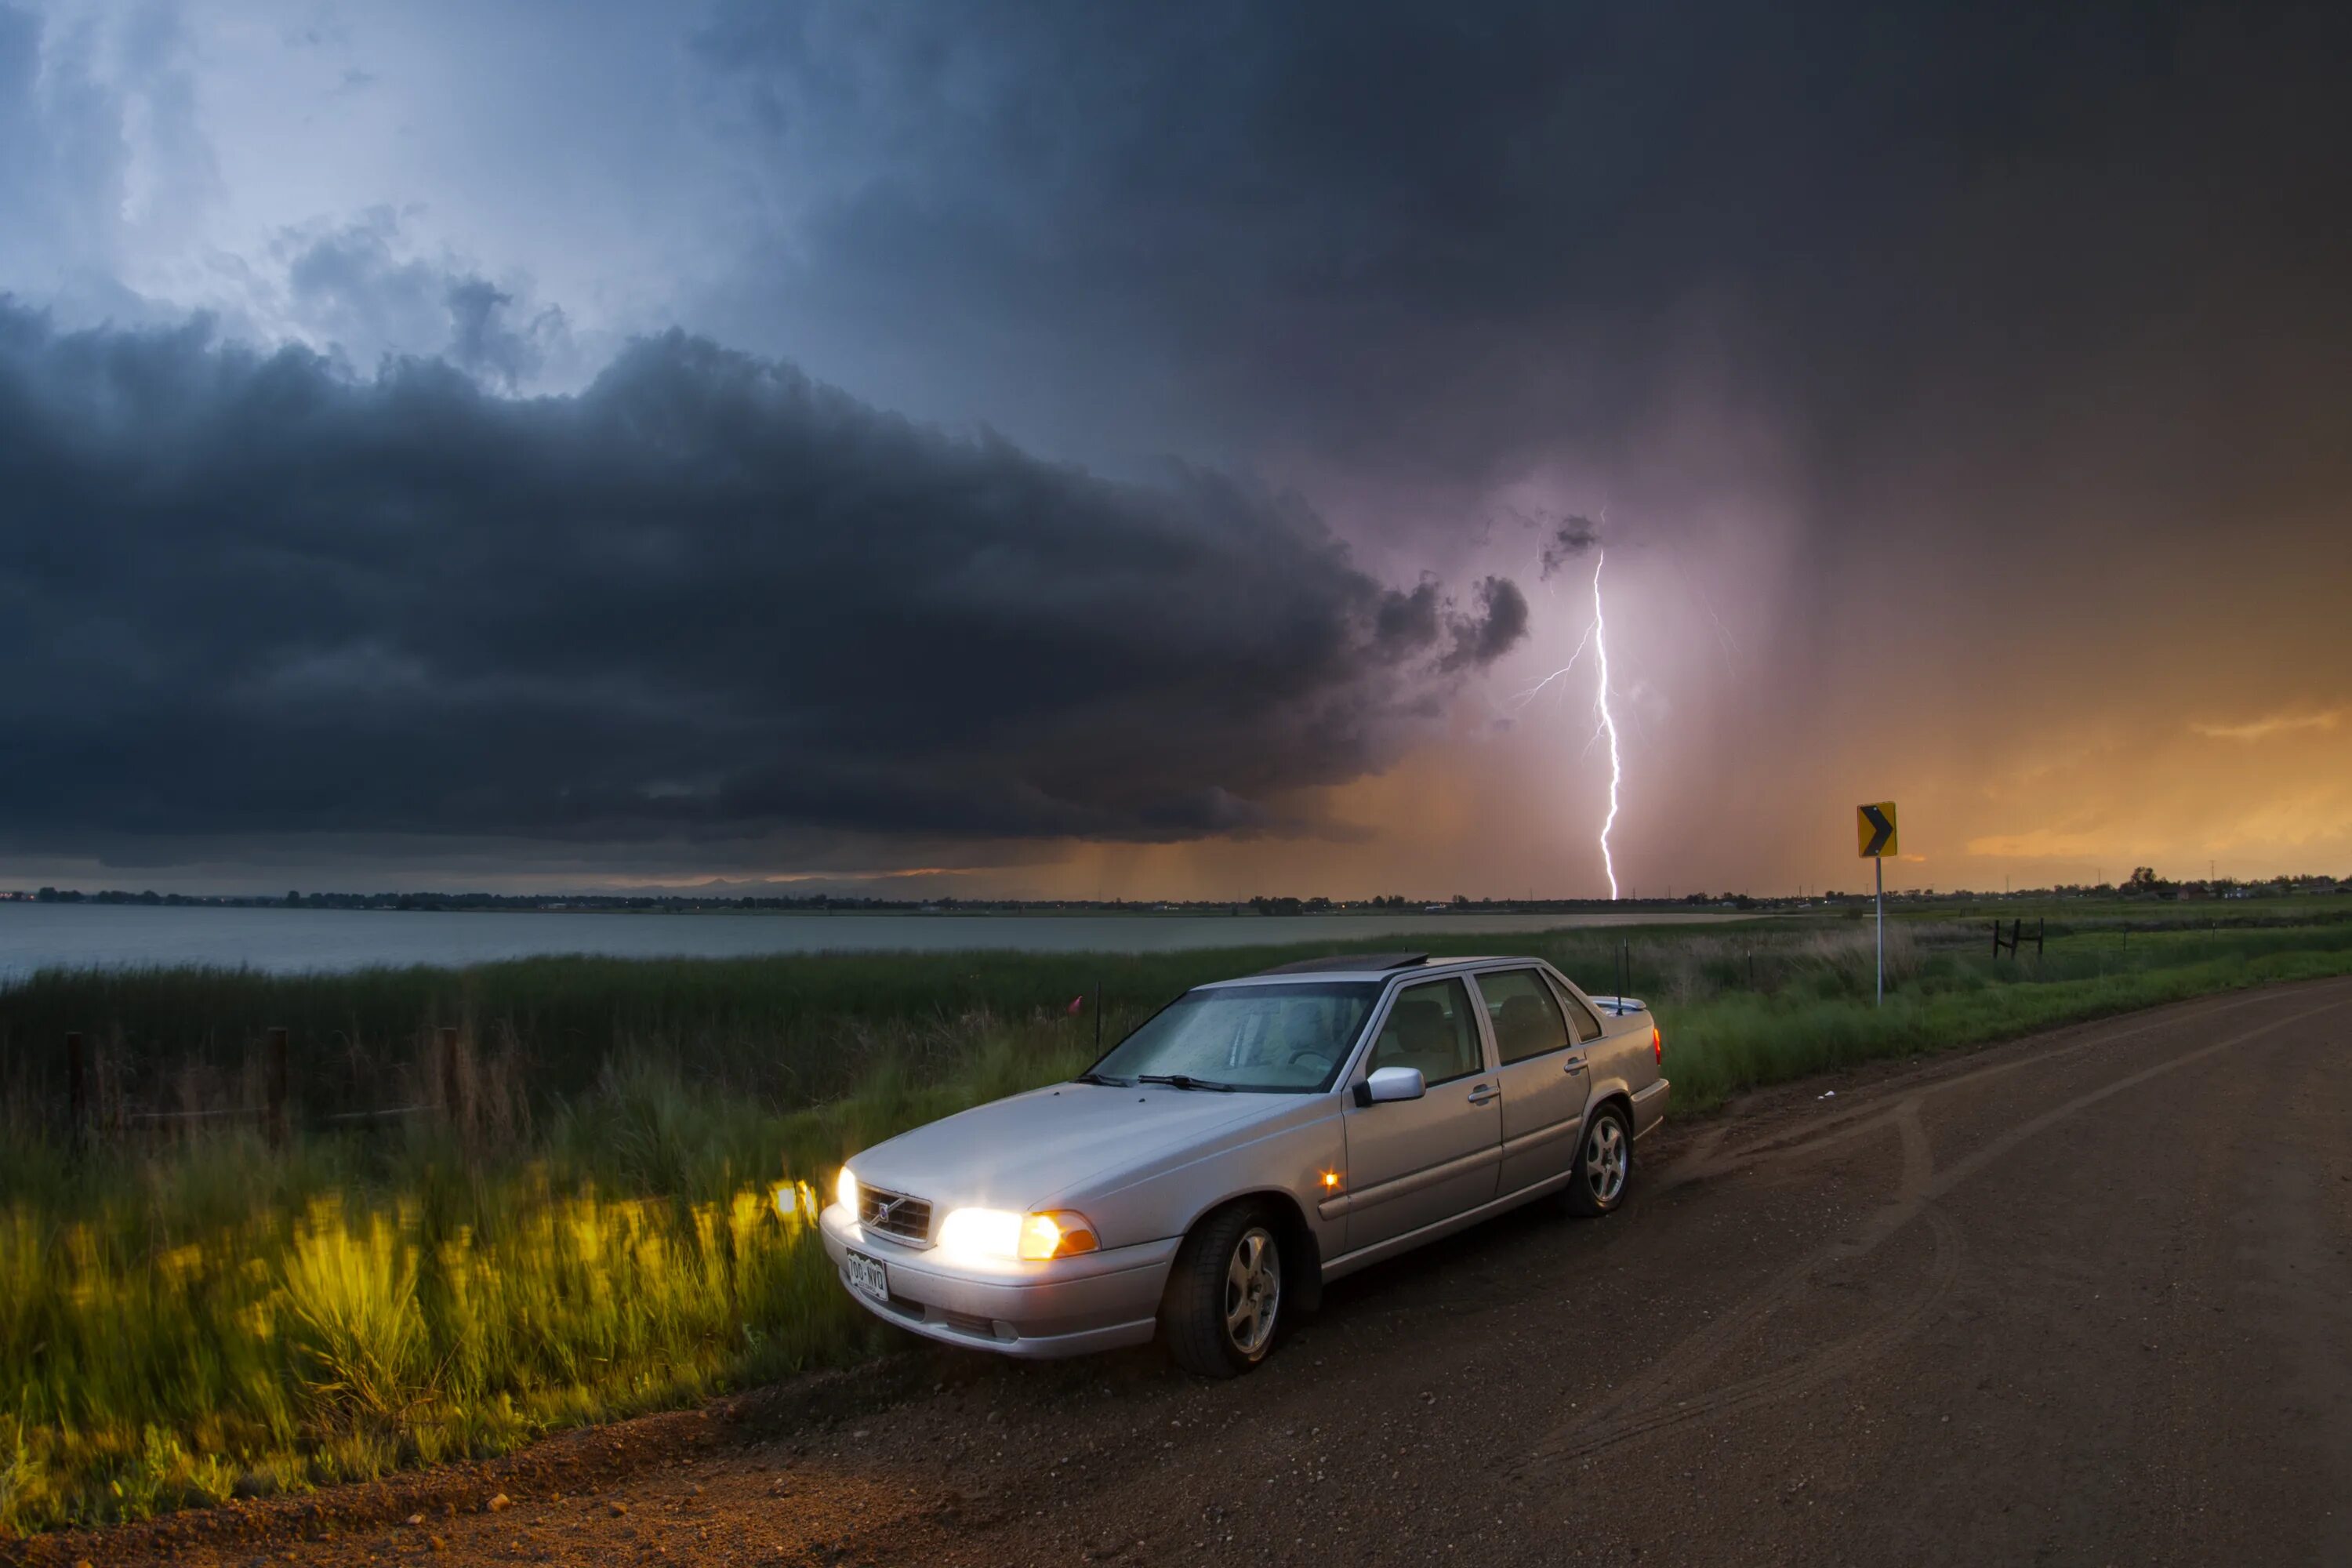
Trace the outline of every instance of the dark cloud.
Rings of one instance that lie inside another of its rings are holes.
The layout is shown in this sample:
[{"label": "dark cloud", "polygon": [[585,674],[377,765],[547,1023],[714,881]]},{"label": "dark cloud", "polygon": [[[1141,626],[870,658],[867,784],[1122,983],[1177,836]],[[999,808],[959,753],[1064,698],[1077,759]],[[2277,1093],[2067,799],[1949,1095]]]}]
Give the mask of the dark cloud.
[{"label": "dark cloud", "polygon": [[[2345,340],[2352,97],[2340,90],[2352,20],[2346,7],[1499,4],[1452,8],[1355,0],[1267,7],[1242,0],[1171,6],[902,8],[734,0],[705,37],[701,57],[740,105],[730,135],[817,195],[803,222],[752,253],[719,310],[847,340],[886,322],[925,345],[919,374],[940,398],[1072,436],[1080,449],[1306,450],[1327,465],[1486,483],[1546,457],[1624,481],[1640,444],[1687,426],[1710,396],[1773,428],[1791,491],[1883,527],[1885,480],[1908,485],[1958,447],[2011,477],[2063,426],[2088,440],[2164,423],[2210,432],[2172,462],[2209,469],[2278,420],[2244,395],[2319,372]],[[2238,389],[2223,400],[2201,365],[2220,362]]]},{"label": "dark cloud", "polygon": [[1508,579],[1490,575],[1481,580],[1475,588],[1476,615],[1454,616],[1451,625],[1452,645],[1439,668],[1449,671],[1482,667],[1503,656],[1527,635],[1529,610],[1522,592]]},{"label": "dark cloud", "polygon": [[1547,580],[1570,562],[1600,543],[1598,526],[1583,517],[1572,516],[1553,526],[1548,534],[1540,552],[1540,577]]},{"label": "dark cloud", "polygon": [[635,344],[578,396],[502,399],[444,361],[397,360],[362,379],[299,349],[262,354],[214,342],[206,330],[66,332],[0,301],[0,667],[42,672],[0,691],[10,751],[0,816],[21,844],[274,834],[515,836],[596,843],[732,839],[810,828],[946,838],[1168,840],[1297,823],[1294,795],[1379,766],[1433,698],[1524,634],[1527,605],[1512,584],[1490,577],[1456,606],[1432,582],[1393,590],[1370,578],[1305,506],[1213,470],[1181,467],[1144,486],[1039,462],[994,436],[959,439],[877,410],[782,366],[677,333]]},{"label": "dark cloud", "polygon": [[[52,304],[60,321],[166,323],[215,310],[226,336],[324,351],[327,362],[237,354],[197,335],[66,337],[9,321],[15,423],[0,426],[0,633],[13,832],[174,855],[207,835],[299,828],[304,844],[373,846],[417,833],[486,860],[530,831],[555,859],[657,869],[745,862],[731,847],[790,840],[792,864],[909,864],[878,840],[945,862],[992,833],[1132,837],[1284,825],[1299,783],[1349,776],[1523,622],[1517,592],[1478,588],[1499,566],[1532,591],[1580,543],[1559,519],[1608,507],[1612,655],[1629,689],[1632,858],[1709,880],[1752,858],[1799,854],[1758,799],[1742,818],[1719,798],[1760,756],[1814,759],[1775,776],[1796,795],[1949,745],[1956,768],[2033,751],[2122,714],[2284,690],[2315,709],[2351,665],[2331,595],[2352,569],[2352,6],[1490,3],[889,7],[856,0],[488,10],[452,48],[440,22],[395,8],[278,57],[200,11],[184,38],[169,5],[47,21],[0,0],[0,285]],[[706,337],[807,368],[866,407],[686,340],[623,359],[587,395],[550,403],[495,395],[588,387],[612,344],[682,321]],[[1576,785],[1524,752],[1433,748],[1431,777]],[[1349,563],[1300,505],[1221,476],[1295,485],[1378,573]],[[1373,791],[1396,841],[1454,816]],[[1511,813],[1461,841],[1517,866]],[[954,439],[871,412],[885,407],[1014,439]],[[630,835],[698,838],[692,856],[649,851]]]}]

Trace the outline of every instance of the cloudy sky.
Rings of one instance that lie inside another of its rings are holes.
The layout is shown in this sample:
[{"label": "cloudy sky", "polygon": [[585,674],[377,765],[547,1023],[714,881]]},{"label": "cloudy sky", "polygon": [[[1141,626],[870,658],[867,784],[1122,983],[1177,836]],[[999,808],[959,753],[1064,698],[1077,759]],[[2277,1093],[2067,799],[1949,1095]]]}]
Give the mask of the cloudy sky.
[{"label": "cloudy sky", "polygon": [[1595,719],[1601,610],[1622,780],[1612,859],[1624,891],[1857,886],[1853,804],[1899,801],[1910,886],[2352,869],[2352,20],[2338,7],[1183,5],[58,3],[0,5],[0,885],[509,888],[775,877],[782,886],[1097,896],[1600,894],[1611,761]]}]

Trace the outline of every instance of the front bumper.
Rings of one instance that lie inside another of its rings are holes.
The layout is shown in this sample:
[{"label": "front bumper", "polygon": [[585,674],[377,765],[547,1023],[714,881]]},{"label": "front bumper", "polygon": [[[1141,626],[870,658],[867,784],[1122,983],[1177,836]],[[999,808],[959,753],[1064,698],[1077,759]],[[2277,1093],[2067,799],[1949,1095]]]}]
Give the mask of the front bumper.
[{"label": "front bumper", "polygon": [[[980,1267],[950,1262],[934,1248],[916,1248],[878,1233],[870,1237],[853,1215],[835,1203],[818,1216],[824,1247],[845,1292],[884,1321],[947,1343],[1026,1358],[1061,1357],[1147,1342],[1154,1334],[1158,1311],[1180,1237],[1052,1260]],[[848,1286],[844,1258],[852,1248],[886,1265],[890,1300],[886,1305]]]}]

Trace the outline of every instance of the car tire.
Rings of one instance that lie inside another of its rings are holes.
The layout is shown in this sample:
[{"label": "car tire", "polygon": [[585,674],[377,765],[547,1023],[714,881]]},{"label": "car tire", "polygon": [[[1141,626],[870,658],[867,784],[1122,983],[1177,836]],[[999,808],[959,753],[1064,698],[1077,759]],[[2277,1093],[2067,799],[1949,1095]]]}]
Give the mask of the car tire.
[{"label": "car tire", "polygon": [[1588,1121],[1579,1143],[1571,1179],[1562,1196],[1569,1213],[1584,1217],[1597,1217],[1612,1212],[1622,1205],[1633,1176],[1633,1142],[1630,1126],[1622,1110],[1613,1103],[1602,1105]]},{"label": "car tire", "polygon": [[1198,1375],[1222,1379],[1245,1373],[1264,1360],[1280,1326],[1286,1283],[1279,1227],[1262,1205],[1245,1203],[1212,1214],[1198,1224],[1181,1247],[1173,1264],[1162,1310],[1162,1333],[1168,1351],[1179,1365]]}]

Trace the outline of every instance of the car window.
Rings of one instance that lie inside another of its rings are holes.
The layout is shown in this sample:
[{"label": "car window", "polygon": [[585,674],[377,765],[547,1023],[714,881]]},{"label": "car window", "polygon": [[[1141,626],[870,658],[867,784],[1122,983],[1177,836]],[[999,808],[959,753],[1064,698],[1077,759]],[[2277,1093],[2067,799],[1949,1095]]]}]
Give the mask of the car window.
[{"label": "car window", "polygon": [[1565,1048],[1569,1043],[1567,1024],[1549,985],[1531,969],[1479,973],[1477,985],[1492,1023],[1499,1061],[1507,1064]]},{"label": "car window", "polygon": [[1090,1069],[1097,1077],[1129,1081],[1145,1075],[1180,1075],[1244,1090],[1304,1092],[1327,1089],[1352,1047],[1381,988],[1373,982],[1322,982],[1203,988],[1183,994],[1124,1039]]},{"label": "car window", "polygon": [[1483,1058],[1465,986],[1457,978],[1411,985],[1399,992],[1367,1061],[1367,1072],[1389,1067],[1417,1068],[1430,1085],[1483,1070]]},{"label": "car window", "polygon": [[1550,987],[1564,1005],[1579,1040],[1589,1042],[1600,1038],[1603,1029],[1596,1016],[1574,994],[1554,982]]}]

